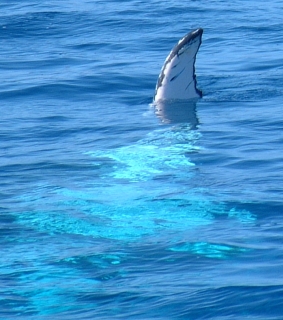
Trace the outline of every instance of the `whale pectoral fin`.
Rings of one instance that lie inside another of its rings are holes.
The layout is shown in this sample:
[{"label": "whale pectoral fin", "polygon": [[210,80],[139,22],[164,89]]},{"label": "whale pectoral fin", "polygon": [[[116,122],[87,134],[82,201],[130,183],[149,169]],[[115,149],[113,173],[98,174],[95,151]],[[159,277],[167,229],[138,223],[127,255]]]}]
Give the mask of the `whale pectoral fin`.
[{"label": "whale pectoral fin", "polygon": [[158,79],[156,86],[154,98],[154,103],[160,100],[187,99],[192,99],[202,97],[202,92],[197,87],[195,71],[195,64],[196,56],[202,40],[203,29],[199,28],[189,33],[179,41],[177,45],[172,50],[166,59]]}]

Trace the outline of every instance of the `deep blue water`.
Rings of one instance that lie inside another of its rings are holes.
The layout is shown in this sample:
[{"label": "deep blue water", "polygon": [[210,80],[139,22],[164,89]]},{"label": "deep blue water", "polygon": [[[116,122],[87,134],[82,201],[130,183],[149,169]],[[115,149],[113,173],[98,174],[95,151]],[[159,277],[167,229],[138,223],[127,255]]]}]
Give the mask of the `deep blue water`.
[{"label": "deep blue water", "polygon": [[[1,248],[0,265],[0,317],[4,319],[239,319],[282,319],[283,315],[283,206],[282,202],[283,186],[283,34],[282,21],[283,5],[281,1],[162,1],[38,1],[28,0],[14,1],[2,0],[0,6],[0,34],[1,44],[0,67],[0,149]],[[183,110],[182,121],[177,122],[155,113],[151,103],[157,77],[166,56],[180,38],[195,27],[204,27],[203,42],[198,55],[196,67],[198,86],[205,96],[194,105]]]}]

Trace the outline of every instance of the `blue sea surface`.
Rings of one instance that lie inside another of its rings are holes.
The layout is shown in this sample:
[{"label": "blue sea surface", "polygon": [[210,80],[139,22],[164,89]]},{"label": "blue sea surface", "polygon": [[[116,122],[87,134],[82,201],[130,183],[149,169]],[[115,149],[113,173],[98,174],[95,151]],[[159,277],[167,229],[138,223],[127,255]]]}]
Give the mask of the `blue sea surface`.
[{"label": "blue sea surface", "polygon": [[[165,1],[113,0],[100,1],[80,0],[64,1],[2,0],[0,6],[0,36],[1,44],[0,67],[0,169],[0,319],[106,319],[155,319],[271,320],[283,318],[283,203],[283,54],[282,1],[189,1],[171,0]],[[159,113],[151,104],[158,75],[166,56],[182,36],[198,27],[204,28],[203,41],[195,63],[198,85],[204,97],[193,104],[176,106],[179,115]]]}]

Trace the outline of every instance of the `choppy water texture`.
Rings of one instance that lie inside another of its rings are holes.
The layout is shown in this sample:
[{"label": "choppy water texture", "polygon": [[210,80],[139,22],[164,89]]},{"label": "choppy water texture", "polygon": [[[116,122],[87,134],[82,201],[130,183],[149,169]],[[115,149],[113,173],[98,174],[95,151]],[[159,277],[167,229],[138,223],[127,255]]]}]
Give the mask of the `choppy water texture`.
[{"label": "choppy water texture", "polygon": [[[282,153],[283,133],[283,56],[282,1],[147,1],[58,1],[6,1],[0,3],[1,72],[0,99],[1,194],[0,317],[4,319],[256,319],[282,319],[283,309],[282,193],[283,169]],[[179,122],[169,114],[155,113],[151,103],[158,74],[165,58],[178,39],[196,27],[204,27],[204,35],[196,65],[198,84],[205,96],[195,104],[179,109]]]}]

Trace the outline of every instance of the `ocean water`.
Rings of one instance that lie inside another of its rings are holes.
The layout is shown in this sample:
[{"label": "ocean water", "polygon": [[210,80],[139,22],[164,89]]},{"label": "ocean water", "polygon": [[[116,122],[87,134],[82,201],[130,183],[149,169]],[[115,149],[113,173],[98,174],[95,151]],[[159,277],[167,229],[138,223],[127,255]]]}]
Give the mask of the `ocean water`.
[{"label": "ocean water", "polygon": [[[146,2],[137,0],[103,1],[78,0],[64,1],[2,0],[0,6],[0,34],[1,44],[0,67],[0,149],[0,229],[0,318],[5,319],[231,319],[282,319],[283,315],[283,206],[282,202],[283,188],[283,57],[282,1],[185,1],[175,0]],[[182,36],[198,26],[204,29],[203,42],[197,57],[196,68],[198,87],[203,91],[204,97],[192,105],[177,105],[178,114],[159,114],[151,104],[158,75],[168,53]]]}]

